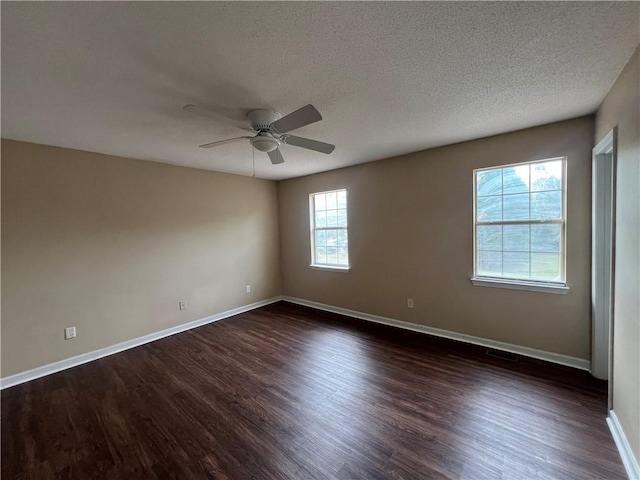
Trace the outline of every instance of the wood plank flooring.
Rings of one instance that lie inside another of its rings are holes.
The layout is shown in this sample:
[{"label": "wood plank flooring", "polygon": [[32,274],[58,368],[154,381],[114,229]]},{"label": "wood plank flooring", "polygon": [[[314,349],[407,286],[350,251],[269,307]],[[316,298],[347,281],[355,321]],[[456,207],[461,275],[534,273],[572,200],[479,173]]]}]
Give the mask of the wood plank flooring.
[{"label": "wood plank flooring", "polygon": [[482,348],[372,324],[281,302],[2,391],[2,479],[174,479],[483,479],[504,478],[609,479],[624,478],[624,471],[606,424],[606,385],[580,371],[523,358],[515,362],[489,357]]}]

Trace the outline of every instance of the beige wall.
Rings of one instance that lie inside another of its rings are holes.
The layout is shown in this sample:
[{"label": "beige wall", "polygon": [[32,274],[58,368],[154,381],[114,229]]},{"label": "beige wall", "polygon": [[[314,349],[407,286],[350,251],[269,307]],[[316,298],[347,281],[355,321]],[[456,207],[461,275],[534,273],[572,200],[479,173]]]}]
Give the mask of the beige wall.
[{"label": "beige wall", "polygon": [[[2,377],[211,315],[280,294],[276,182],[38,145],[2,140]],[[77,339],[63,341],[63,327],[77,325]],[[187,300],[187,311],[178,311],[178,301]],[[244,294],[245,284],[252,284],[252,294]]]},{"label": "beige wall", "polygon": [[[593,117],[585,117],[568,121],[440,148],[320,174],[278,182],[283,294],[372,314],[586,359],[590,358],[590,178]],[[472,185],[474,168],[541,159],[567,155],[568,159],[567,279],[571,289],[567,296],[473,286],[469,279],[473,271]],[[309,269],[310,255],[308,193],[338,188],[348,188],[349,240],[351,271],[344,273]],[[415,308],[411,310],[406,307],[407,297],[414,298]]]},{"label": "beige wall", "polygon": [[615,265],[614,332],[613,355],[613,407],[638,461],[640,462],[640,193],[640,47],[635,53],[605,98],[596,115],[596,142],[600,141],[615,125],[618,129]]}]

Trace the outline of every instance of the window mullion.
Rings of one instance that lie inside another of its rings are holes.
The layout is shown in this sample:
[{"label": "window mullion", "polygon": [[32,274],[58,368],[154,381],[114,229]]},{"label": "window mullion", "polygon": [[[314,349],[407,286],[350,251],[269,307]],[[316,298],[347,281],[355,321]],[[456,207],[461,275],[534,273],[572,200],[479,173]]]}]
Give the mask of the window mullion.
[{"label": "window mullion", "polygon": [[536,219],[534,220],[517,220],[495,221],[477,221],[476,224],[477,226],[492,225],[526,225],[549,224],[564,224],[564,219],[552,219],[540,220]]}]

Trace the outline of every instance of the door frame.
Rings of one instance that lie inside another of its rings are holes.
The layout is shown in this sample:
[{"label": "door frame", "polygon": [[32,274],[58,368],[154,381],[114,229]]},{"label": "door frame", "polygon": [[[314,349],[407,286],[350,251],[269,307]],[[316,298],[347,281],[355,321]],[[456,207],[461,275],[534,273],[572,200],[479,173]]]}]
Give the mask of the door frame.
[{"label": "door frame", "polygon": [[[617,137],[617,127],[613,128],[593,149],[592,154],[592,239],[591,283],[592,327],[592,343],[591,372],[595,377],[612,381],[613,369],[613,344],[615,279],[614,274],[615,246],[615,216]],[[609,387],[609,401],[611,405],[611,389]]]}]

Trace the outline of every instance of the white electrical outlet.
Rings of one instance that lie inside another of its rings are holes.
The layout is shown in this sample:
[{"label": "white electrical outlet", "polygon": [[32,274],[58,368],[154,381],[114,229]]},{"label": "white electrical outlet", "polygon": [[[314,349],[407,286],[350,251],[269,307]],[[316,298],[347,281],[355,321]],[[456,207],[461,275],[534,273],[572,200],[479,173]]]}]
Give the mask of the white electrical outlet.
[{"label": "white electrical outlet", "polygon": [[250,294],[251,292],[251,285],[246,285],[245,288],[245,292],[246,294]]},{"label": "white electrical outlet", "polygon": [[68,327],[64,329],[64,336],[65,340],[71,339],[76,337],[76,327],[74,326],[72,327]]},{"label": "white electrical outlet", "polygon": [[180,301],[179,304],[179,310],[186,310],[187,306],[186,301]]},{"label": "white electrical outlet", "polygon": [[413,307],[414,309],[414,302],[413,298],[407,298],[407,307],[412,309]]}]

